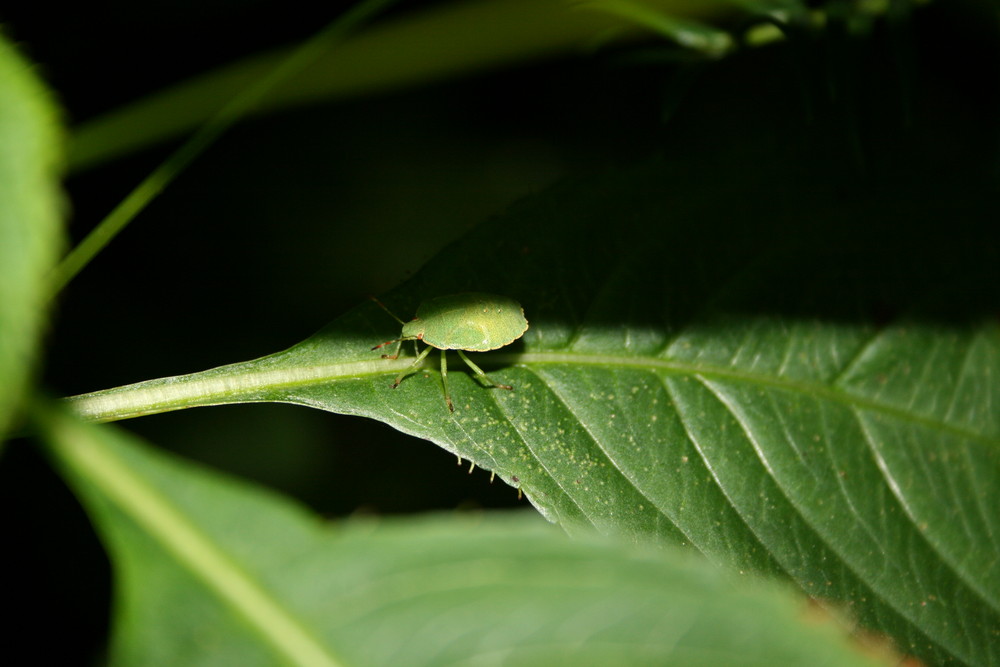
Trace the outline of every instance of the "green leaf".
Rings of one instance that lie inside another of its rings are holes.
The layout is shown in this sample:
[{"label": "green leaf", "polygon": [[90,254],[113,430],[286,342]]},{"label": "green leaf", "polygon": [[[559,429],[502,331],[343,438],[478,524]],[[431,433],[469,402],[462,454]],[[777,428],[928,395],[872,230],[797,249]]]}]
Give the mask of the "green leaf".
[{"label": "green leaf", "polygon": [[110,549],[115,566],[117,593],[116,625],[111,654],[113,664],[256,665],[396,665],[491,664],[530,665],[873,665],[849,648],[832,622],[811,621],[802,602],[774,587],[736,582],[716,569],[675,552],[632,548],[606,540],[571,541],[536,517],[525,515],[462,516],[328,524],[286,499],[158,453],[111,428],[83,425],[56,411],[42,409],[41,420],[52,454],[82,497]]},{"label": "green leaf", "polygon": [[706,55],[718,57],[723,55],[734,47],[733,37],[727,32],[696,21],[681,19],[664,12],[664,11],[633,0],[592,0],[586,7],[605,12],[628,20],[662,35],[681,46],[702,52]]},{"label": "green leaf", "polygon": [[[921,181],[922,200],[913,199],[909,174],[875,194],[845,194],[805,176],[755,170],[728,181],[716,165],[690,162],[676,169],[663,164],[555,189],[484,225],[443,253],[385,301],[397,314],[410,315],[425,298],[469,290],[504,294],[520,300],[532,326],[521,340],[497,352],[474,355],[495,380],[515,386],[511,392],[483,387],[453,359],[450,383],[457,411],[448,413],[434,357],[393,391],[389,383],[411,359],[383,360],[370,346],[398,335],[399,325],[373,304],[363,304],[300,345],[264,359],[75,398],[75,409],[93,419],[115,419],[197,405],[247,401],[282,401],[375,418],[435,443],[519,486],[543,514],[576,534],[591,527],[628,538],[689,545],[722,565],[789,578],[810,595],[848,605],[863,625],[891,634],[903,650],[937,663],[1000,664],[1000,582],[998,496],[1000,485],[1000,340],[995,199],[965,185]],[[715,178],[738,187],[704,187]]]},{"label": "green leaf", "polygon": [[[329,99],[338,99],[416,85],[533,60],[577,52],[612,32],[632,38],[642,34],[630,23],[567,0],[474,0],[446,3],[381,24],[349,40],[275,88],[255,110],[263,112]],[[70,154],[71,168],[81,170],[198,128],[256,80],[267,76],[290,56],[286,50],[249,57],[182,83],[83,123],[74,133]],[[694,21],[711,21],[733,16],[741,4],[747,10],[771,7],[769,2],[734,3],[730,0],[702,0],[697,3],[674,0],[640,0],[643,6]]]},{"label": "green leaf", "polygon": [[6,433],[14,412],[21,400],[33,368],[43,326],[47,296],[45,280],[60,247],[61,199],[59,189],[60,144],[61,134],[56,109],[47,91],[30,66],[0,34],[0,184],[0,379],[0,434]]}]

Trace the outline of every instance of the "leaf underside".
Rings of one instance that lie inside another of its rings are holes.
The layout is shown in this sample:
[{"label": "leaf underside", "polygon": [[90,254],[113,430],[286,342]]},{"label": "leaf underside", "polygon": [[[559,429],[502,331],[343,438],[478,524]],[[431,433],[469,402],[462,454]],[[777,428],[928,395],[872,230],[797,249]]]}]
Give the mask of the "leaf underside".
[{"label": "leaf underside", "polygon": [[[515,386],[512,392],[482,387],[470,374],[455,372],[448,377],[457,412],[450,414],[442,397],[440,375],[430,363],[393,390],[390,378],[413,359],[383,360],[368,348],[392,337],[399,326],[373,304],[363,304],[291,350],[256,361],[100,393],[84,400],[98,402],[126,394],[153,396],[199,381],[209,390],[182,405],[251,401],[281,401],[374,418],[433,442],[518,486],[544,515],[572,532],[588,527],[634,539],[686,545],[735,569],[788,577],[810,595],[845,606],[863,625],[893,635],[902,650],[937,663],[1000,664],[1000,524],[996,489],[1000,488],[1000,297],[1000,265],[992,228],[994,197],[973,201],[944,184],[926,183],[924,201],[912,201],[890,185],[878,193],[843,194],[800,173],[744,174],[735,186],[699,187],[714,175],[658,163],[627,173],[566,186],[526,201],[458,242],[384,300],[394,312],[407,316],[426,298],[470,290],[504,294],[520,301],[532,326],[520,340],[496,352],[473,355],[495,381]],[[955,212],[959,196],[969,205]]]}]

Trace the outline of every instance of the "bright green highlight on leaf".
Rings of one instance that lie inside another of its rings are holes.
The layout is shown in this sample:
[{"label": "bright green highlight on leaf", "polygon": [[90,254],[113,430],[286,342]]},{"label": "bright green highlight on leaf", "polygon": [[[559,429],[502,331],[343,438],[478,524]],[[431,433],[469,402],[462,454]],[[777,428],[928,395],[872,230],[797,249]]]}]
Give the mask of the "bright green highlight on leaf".
[{"label": "bright green highlight on leaf", "polygon": [[625,665],[861,667],[875,663],[849,646],[836,622],[808,610],[805,601],[775,586],[744,582],[677,551],[627,545],[593,537],[574,542],[534,515],[444,516],[405,520],[327,522],[282,497],[158,452],[115,428],[84,424],[44,407],[37,412],[51,453],[88,509],[115,562],[118,610],[110,651],[113,664],[155,665],[351,665],[427,667],[445,664],[499,664],[547,667]]},{"label": "bright green highlight on leaf", "polygon": [[397,388],[405,376],[417,368],[433,347],[441,350],[441,373],[445,402],[452,413],[455,409],[448,388],[446,350],[455,350],[476,375],[493,387],[512,390],[512,386],[495,382],[464,354],[465,350],[480,352],[495,350],[510,344],[522,336],[529,326],[521,306],[516,300],[497,295],[472,292],[433,298],[421,304],[414,319],[405,323],[378,300],[372,299],[403,326],[400,338],[382,343],[372,348],[373,350],[398,342],[396,354],[383,356],[388,359],[397,359],[402,341],[419,340],[429,345],[416,358],[411,365],[397,376],[392,387]]},{"label": "bright green highlight on leaf", "polygon": [[0,33],[0,434],[5,433],[26,388],[34,363],[45,318],[44,297],[45,279],[62,245],[61,219],[64,208],[59,184],[62,168],[62,133],[57,110],[50,95],[29,64]]}]

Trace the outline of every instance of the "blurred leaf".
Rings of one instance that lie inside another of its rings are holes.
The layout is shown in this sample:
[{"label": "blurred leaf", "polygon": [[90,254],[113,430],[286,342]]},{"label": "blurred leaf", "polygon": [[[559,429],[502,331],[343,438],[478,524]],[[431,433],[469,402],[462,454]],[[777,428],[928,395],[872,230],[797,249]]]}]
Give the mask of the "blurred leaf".
[{"label": "blurred leaf", "polygon": [[14,411],[20,402],[33,366],[44,321],[45,279],[60,247],[61,198],[58,186],[60,171],[60,130],[57,111],[49,94],[30,66],[0,34],[0,193],[0,379],[0,434],[6,433]]},{"label": "blurred leaf", "polygon": [[[422,84],[456,76],[579,51],[612,32],[620,37],[637,35],[636,25],[567,0],[458,0],[378,25],[348,40],[278,86],[256,108],[262,112],[329,98],[342,98]],[[256,80],[266,76],[288,57],[288,50],[255,56],[205,74],[83,123],[74,133],[69,162],[74,170],[84,169],[197,128]],[[695,21],[712,21],[733,15],[739,4],[726,0],[636,0],[656,11]],[[755,0],[748,8],[772,6]]]},{"label": "blurred leaf", "polygon": [[818,624],[794,598],[769,586],[739,584],[715,569],[673,552],[632,548],[602,540],[571,541],[532,516],[441,517],[402,521],[357,521],[328,525],[286,499],[152,451],[112,428],[83,425],[54,410],[41,415],[52,453],[81,495],[111,551],[117,574],[116,632],[111,649],[114,664],[254,665],[289,664],[401,665],[483,664],[534,665],[874,665],[849,649],[829,618]]},{"label": "blurred leaf", "polygon": [[412,359],[382,360],[370,346],[398,335],[398,325],[373,304],[363,304],[305,342],[271,357],[182,377],[151,381],[72,399],[78,412],[93,419],[115,419],[185,407],[245,401],[282,401],[370,417],[437,444],[519,486],[544,515],[575,533],[580,525],[630,537],[690,545],[717,563],[790,578],[811,596],[845,602],[864,625],[893,635],[905,651],[939,663],[1000,664],[1000,584],[998,494],[1000,487],[1000,325],[1000,259],[996,256],[996,194],[926,180],[914,200],[912,175],[899,175],[904,188],[845,196],[839,188],[760,166],[734,179],[691,162],[678,169],[663,164],[556,189],[526,202],[449,248],[385,301],[406,317],[427,297],[470,290],[507,294],[522,301],[532,326],[521,340],[499,352],[474,355],[496,380],[514,385],[513,392],[483,388],[465,371],[449,374],[457,412],[447,411],[434,358],[393,391],[390,379]]},{"label": "blurred leaf", "polygon": [[[829,16],[852,26],[854,31],[864,35],[884,15],[899,17],[926,0],[808,3],[803,0],[455,0],[384,22],[343,43],[272,91],[253,111],[260,113],[331,99],[341,99],[423,85],[450,78],[568,54],[593,51],[594,45],[638,39],[657,32],[688,48],[717,56],[732,50],[731,46],[748,19],[759,18],[769,22],[757,29],[745,43],[751,45],[766,44],[784,35],[770,23],[820,28]],[[282,65],[298,46],[249,57],[169,87],[82,123],[73,133],[69,158],[72,171],[83,170],[194,130],[212,118],[234,98]]]},{"label": "blurred leaf", "polygon": [[680,19],[646,4],[632,0],[593,0],[582,6],[596,9],[627,20],[661,34],[681,46],[699,51],[711,56],[721,56],[734,47],[733,39],[728,32],[696,21]]}]

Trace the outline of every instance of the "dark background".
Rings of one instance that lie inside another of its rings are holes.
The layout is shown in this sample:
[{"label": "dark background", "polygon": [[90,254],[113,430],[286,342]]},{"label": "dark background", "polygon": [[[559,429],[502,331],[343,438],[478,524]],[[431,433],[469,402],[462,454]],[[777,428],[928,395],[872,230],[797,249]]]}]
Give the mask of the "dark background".
[{"label": "dark background", "polygon": [[[695,160],[706,154],[731,156],[734,171],[753,165],[741,151],[745,139],[767,133],[860,182],[892,179],[901,155],[918,153],[957,180],[997,175],[998,47],[995,7],[985,2],[949,2],[922,8],[911,21],[861,37],[834,23],[824,37],[742,51],[717,63],[686,59],[656,42],[540,63],[425,87],[299,109],[241,123],[198,160],[65,290],[54,314],[44,368],[44,385],[55,395],[68,395],[255,358],[293,345],[365,297],[396,285],[467,228],[555,181],[610,170],[656,155]],[[513,489],[456,466],[455,458],[428,443],[402,436],[381,423],[284,405],[246,405],[191,410],[137,419],[121,426],[179,455],[285,492],[329,517],[525,505]],[[35,61],[75,124],[185,78],[263,50],[296,42],[320,30],[336,13],[331,6],[244,0],[80,4],[67,7],[44,2],[9,3],[0,14],[5,32]],[[0,520],[5,540],[0,589],[17,619],[6,634],[32,651],[33,663],[84,664],[100,659],[107,631],[110,577],[104,553],[76,502],[29,441],[10,446],[0,463]],[[169,152],[166,145],[67,179],[72,212],[69,233],[77,241]],[[417,11],[434,2],[400,2],[395,12]],[[40,645],[30,639],[35,631],[65,639]]]}]

